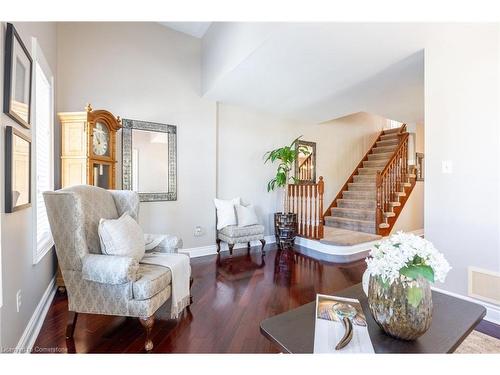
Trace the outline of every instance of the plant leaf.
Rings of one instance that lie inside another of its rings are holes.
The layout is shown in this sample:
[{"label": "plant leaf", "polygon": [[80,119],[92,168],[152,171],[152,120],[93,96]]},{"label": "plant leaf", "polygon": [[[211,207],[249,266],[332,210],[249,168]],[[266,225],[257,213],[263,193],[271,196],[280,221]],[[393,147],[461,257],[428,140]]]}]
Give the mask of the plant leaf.
[{"label": "plant leaf", "polygon": [[421,288],[419,287],[411,287],[407,289],[407,299],[409,304],[415,308],[419,305],[423,297],[423,292]]},{"label": "plant leaf", "polygon": [[425,265],[415,265],[411,264],[400,269],[399,273],[411,279],[416,280],[419,276],[424,278],[428,280],[429,282],[434,283],[434,273],[433,269],[429,266]]}]

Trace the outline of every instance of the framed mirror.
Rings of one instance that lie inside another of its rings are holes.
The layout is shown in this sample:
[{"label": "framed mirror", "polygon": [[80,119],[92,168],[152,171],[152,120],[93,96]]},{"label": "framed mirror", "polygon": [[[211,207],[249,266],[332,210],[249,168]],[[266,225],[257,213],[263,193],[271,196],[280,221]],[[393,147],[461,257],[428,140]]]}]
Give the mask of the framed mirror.
[{"label": "framed mirror", "polygon": [[9,213],[26,208],[31,206],[31,139],[9,125],[7,126],[5,137],[5,212]]},{"label": "framed mirror", "polygon": [[137,191],[142,202],[165,201],[175,201],[177,197],[177,173],[176,126],[172,125],[127,119],[122,119],[122,189]]},{"label": "framed mirror", "polygon": [[296,146],[297,153],[297,157],[295,163],[295,176],[298,184],[316,183],[316,143],[300,140],[298,140]]}]

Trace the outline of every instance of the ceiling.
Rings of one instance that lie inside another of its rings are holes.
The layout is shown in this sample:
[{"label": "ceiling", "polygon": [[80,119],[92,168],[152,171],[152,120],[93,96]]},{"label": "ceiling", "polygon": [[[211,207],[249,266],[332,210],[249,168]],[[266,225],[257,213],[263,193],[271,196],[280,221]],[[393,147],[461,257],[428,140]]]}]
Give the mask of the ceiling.
[{"label": "ceiling", "polygon": [[202,81],[203,95],[221,102],[244,106],[297,119],[318,123],[361,111],[378,114],[391,119],[409,123],[424,121],[424,54],[425,42],[430,31],[426,24],[340,23],[214,23],[203,38]]},{"label": "ceiling", "polygon": [[205,34],[212,23],[213,22],[160,22],[162,25],[183,33],[190,35],[197,38],[202,38]]}]

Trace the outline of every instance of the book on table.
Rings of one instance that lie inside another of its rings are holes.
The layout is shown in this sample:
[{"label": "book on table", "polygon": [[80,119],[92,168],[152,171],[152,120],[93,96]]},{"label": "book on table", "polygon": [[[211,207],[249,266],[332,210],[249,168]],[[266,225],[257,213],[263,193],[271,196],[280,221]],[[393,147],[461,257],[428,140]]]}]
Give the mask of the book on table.
[{"label": "book on table", "polygon": [[[334,354],[353,353],[374,353],[373,346],[369,335],[365,316],[360,303],[355,299],[317,294],[316,301],[316,314],[314,344],[314,353],[330,353]],[[348,338],[350,329],[352,329],[352,335],[350,339]],[[350,324],[344,319],[350,320]],[[344,346],[345,342],[349,342]]]}]

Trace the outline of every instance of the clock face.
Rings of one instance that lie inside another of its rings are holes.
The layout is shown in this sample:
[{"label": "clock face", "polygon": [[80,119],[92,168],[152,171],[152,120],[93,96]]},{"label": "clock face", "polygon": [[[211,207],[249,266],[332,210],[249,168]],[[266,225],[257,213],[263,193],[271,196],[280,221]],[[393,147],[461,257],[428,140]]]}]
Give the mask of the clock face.
[{"label": "clock face", "polygon": [[109,147],[109,133],[108,129],[105,125],[101,123],[97,123],[94,128],[93,133],[93,153],[98,156],[107,156]]}]

